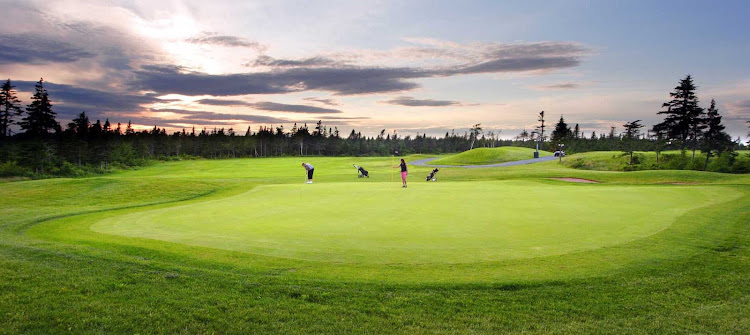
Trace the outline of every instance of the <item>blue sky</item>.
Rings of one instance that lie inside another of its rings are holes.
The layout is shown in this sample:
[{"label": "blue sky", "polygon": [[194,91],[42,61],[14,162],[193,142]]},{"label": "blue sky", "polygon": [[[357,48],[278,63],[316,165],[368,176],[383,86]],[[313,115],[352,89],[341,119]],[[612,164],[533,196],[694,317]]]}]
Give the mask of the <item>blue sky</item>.
[{"label": "blue sky", "polygon": [[452,129],[461,132],[477,122],[507,138],[534,126],[537,112],[544,109],[554,123],[562,114],[570,124],[579,123],[586,133],[607,131],[610,127],[641,118],[649,126],[660,120],[656,113],[676,83],[688,73],[694,76],[703,106],[715,98],[731,135],[746,137],[750,110],[750,27],[746,22],[750,2],[744,1],[210,1],[0,1],[3,8],[12,8],[0,24],[0,76],[16,81],[22,99],[28,99],[33,82],[44,76],[61,121],[65,122],[81,111],[114,122],[132,122],[139,127],[220,127],[242,129],[273,125],[322,121],[347,133],[352,127],[371,135],[385,128],[405,135],[425,132],[440,135]]}]

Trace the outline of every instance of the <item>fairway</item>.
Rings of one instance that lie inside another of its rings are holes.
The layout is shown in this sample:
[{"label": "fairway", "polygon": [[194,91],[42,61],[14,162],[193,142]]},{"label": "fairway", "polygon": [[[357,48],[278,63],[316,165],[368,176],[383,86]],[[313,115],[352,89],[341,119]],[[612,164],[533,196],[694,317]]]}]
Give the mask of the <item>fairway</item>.
[{"label": "fairway", "polygon": [[391,188],[385,183],[337,183],[265,185],[235,196],[188,205],[141,211],[105,219],[94,224],[91,229],[101,233],[161,240],[190,245],[245,252],[260,255],[311,261],[372,264],[447,264],[489,262],[560,255],[624,243],[654,234],[664,229],[689,210],[735,199],[742,193],[727,187],[577,185],[559,182],[503,181],[478,182],[414,183],[407,189]]}]

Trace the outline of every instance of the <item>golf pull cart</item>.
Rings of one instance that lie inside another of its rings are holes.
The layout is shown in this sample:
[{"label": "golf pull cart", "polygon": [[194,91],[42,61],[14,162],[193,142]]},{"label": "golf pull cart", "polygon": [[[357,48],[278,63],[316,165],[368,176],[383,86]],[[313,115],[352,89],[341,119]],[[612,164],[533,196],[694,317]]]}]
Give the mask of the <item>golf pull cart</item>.
[{"label": "golf pull cart", "polygon": [[426,177],[426,181],[431,181],[435,182],[437,179],[436,175],[439,170],[440,169],[436,168]]},{"label": "golf pull cart", "polygon": [[362,178],[366,177],[369,178],[369,172],[362,167],[355,164],[353,164],[354,168],[357,169],[358,173],[358,178]]}]

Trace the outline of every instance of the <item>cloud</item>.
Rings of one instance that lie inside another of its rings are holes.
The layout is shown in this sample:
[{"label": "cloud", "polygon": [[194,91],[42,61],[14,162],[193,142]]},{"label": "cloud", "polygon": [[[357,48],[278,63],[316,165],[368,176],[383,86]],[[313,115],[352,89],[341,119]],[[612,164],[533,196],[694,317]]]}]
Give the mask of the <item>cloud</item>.
[{"label": "cloud", "polygon": [[551,70],[574,67],[580,65],[580,60],[575,56],[566,56],[564,57],[539,57],[517,58],[506,58],[494,59],[479,63],[480,64],[462,66],[438,72],[445,75],[492,73],[519,72]]},{"label": "cloud", "polygon": [[202,99],[197,101],[199,103],[204,105],[225,106],[250,106],[253,104],[251,103],[246,101],[238,100],[231,100],[209,99]]},{"label": "cloud", "polygon": [[736,120],[743,121],[750,121],[750,100],[741,100],[731,103],[726,104],[727,110],[726,119],[736,121]]},{"label": "cloud", "polygon": [[[48,93],[53,104],[57,107],[63,107],[80,111],[92,111],[96,112],[109,111],[134,111],[140,109],[142,105],[162,101],[151,95],[138,95],[119,92],[95,90],[71,85],[48,82],[44,82],[44,86]],[[19,91],[29,92],[33,92],[36,82],[28,81],[14,81],[13,84],[17,86]]]},{"label": "cloud", "polygon": [[254,94],[277,94],[315,90],[328,91],[338,95],[345,95],[379,93],[402,91],[417,88],[417,84],[405,81],[406,78],[425,77],[419,71],[407,68],[362,68],[356,67],[334,68],[294,68],[276,71],[254,73],[215,75],[196,72],[186,72],[180,68],[172,66],[146,66],[135,72],[135,80],[129,84],[134,89],[158,92],[162,94],[205,95],[222,96]]},{"label": "cloud", "polygon": [[278,59],[266,55],[258,56],[255,61],[251,63],[244,64],[244,66],[259,66],[282,67],[312,67],[333,65],[337,63],[335,60],[328,58],[318,56],[296,60]]},{"label": "cloud", "polygon": [[[314,90],[330,92],[335,95],[351,95],[385,93],[408,91],[420,86],[412,80],[423,78],[455,76],[470,74],[545,71],[574,67],[580,65],[580,58],[589,50],[575,43],[565,42],[541,42],[522,44],[491,44],[475,46],[461,46],[461,52],[470,54],[463,63],[437,67],[417,66],[404,67],[364,66],[356,66],[327,57],[317,56],[295,60],[281,60],[265,56],[257,58],[255,63],[274,66],[271,70],[258,72],[214,75],[197,72],[190,72],[183,68],[173,66],[155,65],[143,66],[135,72],[135,80],[130,83],[134,88],[155,91],[163,94],[208,95],[221,96],[252,94],[279,94]],[[428,49],[435,54],[449,54],[459,52],[446,47]]]},{"label": "cloud", "polygon": [[173,123],[177,122],[184,123],[199,123],[209,121],[229,121],[234,120],[258,123],[289,123],[288,119],[262,115],[235,114],[210,112],[202,111],[197,111],[174,109],[159,109],[150,111],[155,112],[167,112],[179,115],[179,118],[170,118],[160,119]]},{"label": "cloud", "polygon": [[270,102],[258,102],[251,105],[256,109],[268,111],[279,112],[303,113],[316,114],[331,114],[342,113],[342,110],[324,108],[312,106],[302,105],[286,104]]},{"label": "cloud", "polygon": [[245,47],[253,49],[263,53],[267,48],[266,46],[254,41],[249,41],[241,37],[226,35],[218,35],[218,33],[212,32],[205,32],[199,35],[189,38],[184,41],[195,44],[203,44],[233,47]]},{"label": "cloud", "polygon": [[31,34],[9,35],[4,34],[0,36],[0,63],[14,63],[35,64],[58,63],[66,63],[75,62],[81,59],[94,57],[95,54],[68,43],[53,38],[40,35]]},{"label": "cloud", "polygon": [[577,89],[583,87],[583,85],[576,83],[565,82],[565,83],[546,84],[542,85],[534,85],[527,87],[533,90],[538,90],[542,91],[549,90],[566,90]]},{"label": "cloud", "polygon": [[456,106],[461,106],[462,104],[457,101],[442,100],[424,99],[415,99],[412,97],[404,96],[393,98],[394,99],[379,102],[383,103],[397,105],[414,107],[427,106],[433,107]]},{"label": "cloud", "polygon": [[316,102],[331,106],[338,106],[341,104],[332,99],[326,99],[313,97],[309,97],[307,98],[303,98],[303,100]]}]

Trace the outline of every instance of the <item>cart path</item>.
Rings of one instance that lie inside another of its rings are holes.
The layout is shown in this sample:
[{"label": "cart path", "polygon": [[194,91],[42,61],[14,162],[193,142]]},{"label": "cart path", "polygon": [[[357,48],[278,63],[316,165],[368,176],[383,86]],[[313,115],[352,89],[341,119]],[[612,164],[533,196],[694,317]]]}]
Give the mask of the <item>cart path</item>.
[{"label": "cart path", "polygon": [[432,165],[428,163],[432,161],[440,158],[441,157],[436,157],[421,159],[416,161],[410,162],[411,165],[444,168],[449,167],[472,168],[482,168],[501,167],[521,165],[544,162],[553,160],[558,159],[558,157],[552,156],[548,156],[539,158],[524,160],[493,164],[483,165]]}]

